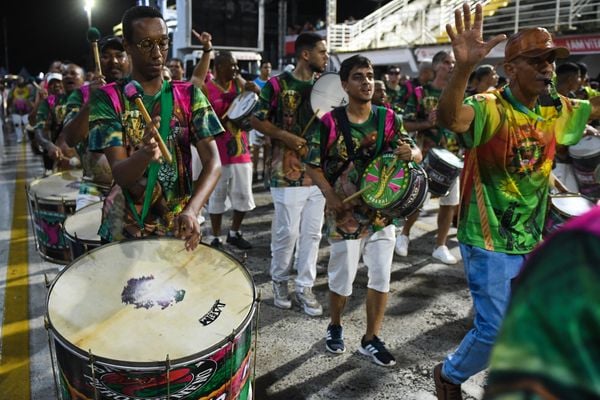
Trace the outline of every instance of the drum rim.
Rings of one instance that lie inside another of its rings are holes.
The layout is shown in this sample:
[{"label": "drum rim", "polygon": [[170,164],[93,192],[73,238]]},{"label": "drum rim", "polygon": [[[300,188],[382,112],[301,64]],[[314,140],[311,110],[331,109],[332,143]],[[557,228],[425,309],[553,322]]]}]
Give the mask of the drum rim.
[{"label": "drum rim", "polygon": [[[583,195],[579,193],[575,193],[567,192],[569,193],[564,193],[550,194],[548,203],[551,210],[555,210],[559,214],[564,217],[570,218],[574,218],[583,214],[588,211],[592,208],[595,207],[595,203],[588,198],[588,197]],[[561,209],[554,203],[553,199],[560,199],[563,198],[579,198],[584,200],[588,202],[592,207],[586,210],[580,214],[574,215],[567,213]]]},{"label": "drum rim", "polygon": [[573,151],[577,151],[581,146],[582,150],[587,148],[589,147],[584,146],[584,141],[597,141],[600,145],[600,138],[593,136],[584,136],[577,144],[570,146],[568,152],[570,157],[574,159],[581,160],[586,160],[592,158],[598,157],[600,154],[600,148],[599,146],[595,153],[584,155],[577,154],[573,154]]},{"label": "drum rim", "polygon": [[452,167],[456,167],[459,171],[458,175],[456,176],[460,175],[460,171],[465,168],[464,167],[464,161],[458,156],[451,151],[443,147],[434,147],[428,150],[427,157],[433,150],[435,154],[435,152],[440,152],[438,151],[443,150],[453,155],[462,165],[457,165],[448,163],[444,158],[438,157],[439,160],[443,163],[447,165]]},{"label": "drum rim", "polygon": [[[340,80],[340,85],[341,83],[341,78],[338,72],[329,71],[324,73],[323,73],[315,80],[311,89],[311,91],[308,97],[309,104],[312,111],[316,114],[315,109],[313,106],[312,95],[314,91],[314,88],[318,81],[322,79],[327,76],[333,76],[333,75],[337,76]],[[349,100],[347,94],[344,92],[341,97],[346,99],[346,103],[339,106],[345,106],[348,104]],[[333,110],[333,108],[330,110],[319,110],[321,115],[316,116],[320,119],[324,114]]]},{"label": "drum rim", "polygon": [[[203,359],[213,354],[228,344],[234,342],[230,338],[238,338],[241,332],[245,330],[252,321],[257,307],[257,301],[256,286],[249,270],[236,258],[231,254],[227,252],[213,247],[204,243],[199,243],[199,246],[204,246],[208,249],[216,251],[224,255],[241,266],[244,274],[248,279],[251,284],[253,300],[248,314],[237,328],[235,328],[229,336],[209,347],[200,351],[181,358],[169,360],[169,364],[173,366],[186,365],[193,361]],[[181,242],[181,239],[169,237],[154,237],[135,238],[112,242],[93,249],[67,264],[56,276],[48,289],[45,304],[45,316],[47,323],[46,329],[53,335],[54,339],[60,342],[67,350],[84,359],[89,359],[89,352],[73,344],[58,331],[54,326],[50,317],[48,306],[51,294],[55,286],[59,279],[72,265],[83,257],[112,246],[134,242],[145,241],[174,241]],[[94,361],[103,365],[120,367],[124,369],[143,369],[152,370],[158,368],[164,369],[166,363],[166,359],[162,361],[128,361],[104,357],[94,354]]]},{"label": "drum rim", "polygon": [[[90,207],[97,206],[104,203],[102,200],[89,204],[74,212],[74,214],[68,215],[65,219],[63,223],[63,235],[74,243],[78,241],[88,244],[97,244],[101,243],[101,239],[99,235],[97,235],[98,240],[88,238],[84,239],[75,236],[70,234],[70,233],[67,229],[67,220],[71,217],[75,216],[76,213]],[[100,209],[102,212],[102,207]],[[73,233],[76,235],[76,232]]]},{"label": "drum rim", "polygon": [[255,106],[258,101],[258,95],[251,91],[244,91],[235,97],[228,109],[226,115],[229,119],[233,121],[237,121],[241,120],[245,118],[250,114],[251,114],[254,107],[250,108],[247,112],[240,115],[234,118],[230,116],[230,112],[234,107],[234,105],[241,104],[242,98],[247,97],[253,97]]}]

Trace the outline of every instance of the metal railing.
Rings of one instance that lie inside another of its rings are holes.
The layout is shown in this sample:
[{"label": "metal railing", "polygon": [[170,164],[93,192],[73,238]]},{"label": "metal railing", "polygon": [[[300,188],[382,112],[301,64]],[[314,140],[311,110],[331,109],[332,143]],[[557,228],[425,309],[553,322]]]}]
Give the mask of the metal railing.
[{"label": "metal railing", "polygon": [[[432,44],[444,40],[446,24],[454,25],[454,10],[461,7],[465,0],[395,0],[388,3],[363,19],[352,23],[335,24],[328,27],[328,39],[331,49],[335,51],[356,51],[423,44]],[[523,28],[541,26],[556,32],[571,33],[575,30],[590,31],[600,29],[600,0],[485,0],[481,1],[468,0],[472,11],[477,3],[483,4],[485,13],[484,35],[515,32]]]},{"label": "metal railing", "polygon": [[584,0],[509,0],[507,6],[499,10],[494,15],[485,17],[484,30],[485,34],[514,33],[521,29],[540,26],[555,32],[570,33],[577,30],[588,31],[597,31],[600,27],[600,1]]}]

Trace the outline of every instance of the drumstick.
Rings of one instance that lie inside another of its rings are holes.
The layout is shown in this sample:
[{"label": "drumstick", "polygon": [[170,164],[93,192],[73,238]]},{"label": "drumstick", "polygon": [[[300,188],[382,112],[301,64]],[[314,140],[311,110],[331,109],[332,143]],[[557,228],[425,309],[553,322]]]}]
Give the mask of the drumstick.
[{"label": "drumstick", "polygon": [[96,70],[99,75],[102,75],[102,71],[100,61],[98,42],[100,38],[100,33],[98,29],[94,27],[89,27],[87,34],[87,38],[91,45],[95,63]]},{"label": "drumstick", "polygon": [[368,184],[360,190],[356,192],[342,200],[342,203],[347,203],[353,200],[361,195],[366,191],[370,189],[371,189],[374,184],[375,183],[372,183]]},{"label": "drumstick", "polygon": [[549,178],[549,182],[551,186],[559,191],[559,192],[563,193],[567,193],[571,192],[569,190],[563,182],[558,179],[554,173],[555,172],[551,172]]},{"label": "drumstick", "polygon": [[[142,115],[147,125],[153,125],[153,122],[144,105],[142,100],[142,96],[143,90],[138,82],[132,79],[125,87],[123,92],[129,101],[134,101]],[[155,132],[154,137],[157,141],[162,154],[165,159],[168,163],[172,163],[172,157],[162,138],[158,132]],[[168,123],[168,121],[163,121],[163,123]]]},{"label": "drumstick", "polygon": [[304,137],[309,127],[312,123],[316,117],[320,110],[321,109],[316,109],[313,115],[309,121],[300,135],[300,137]]}]

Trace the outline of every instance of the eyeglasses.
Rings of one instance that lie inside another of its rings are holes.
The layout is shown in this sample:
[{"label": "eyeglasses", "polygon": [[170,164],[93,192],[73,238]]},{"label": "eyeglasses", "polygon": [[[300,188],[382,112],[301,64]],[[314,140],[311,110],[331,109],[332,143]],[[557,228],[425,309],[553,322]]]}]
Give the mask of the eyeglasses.
[{"label": "eyeglasses", "polygon": [[169,41],[170,43],[169,37],[165,36],[158,39],[154,39],[148,38],[143,39],[135,45],[143,52],[149,54],[151,53],[155,46],[159,46],[158,47],[160,51],[167,51],[169,47]]},{"label": "eyeglasses", "polygon": [[387,74],[392,75],[399,75],[400,73],[400,71],[391,71]]}]

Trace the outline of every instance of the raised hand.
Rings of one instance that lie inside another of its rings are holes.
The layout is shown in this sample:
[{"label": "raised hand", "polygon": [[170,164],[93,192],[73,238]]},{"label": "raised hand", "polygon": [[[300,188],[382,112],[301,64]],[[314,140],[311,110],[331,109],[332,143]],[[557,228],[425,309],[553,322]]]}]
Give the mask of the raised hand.
[{"label": "raised hand", "polygon": [[205,32],[199,33],[193,29],[192,28],[192,33],[201,44],[204,50],[205,49],[211,49],[212,47],[212,37],[210,33]]},{"label": "raised hand", "polygon": [[471,13],[469,4],[463,3],[462,14],[460,9],[455,10],[455,31],[450,24],[446,25],[446,30],[451,40],[454,55],[457,65],[473,67],[486,57],[493,47],[507,38],[504,34],[497,35],[485,43],[482,36],[483,16],[483,10],[481,4],[476,5],[474,22],[471,26]]}]

